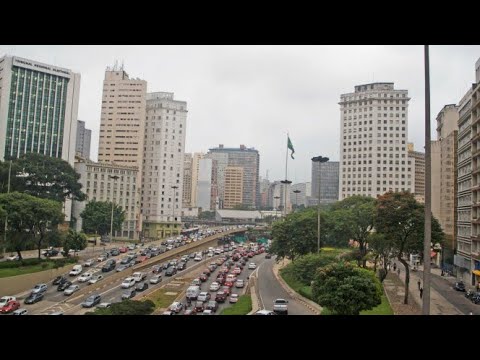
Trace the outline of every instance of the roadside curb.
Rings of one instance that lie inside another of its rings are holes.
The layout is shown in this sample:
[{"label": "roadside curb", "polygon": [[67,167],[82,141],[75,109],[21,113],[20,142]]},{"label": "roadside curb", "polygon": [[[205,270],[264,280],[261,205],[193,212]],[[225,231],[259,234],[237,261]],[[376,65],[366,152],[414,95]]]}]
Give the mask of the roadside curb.
[{"label": "roadside curb", "polygon": [[323,308],[316,304],[312,301],[304,297],[293,290],[283,279],[279,274],[279,271],[283,266],[277,263],[272,268],[274,275],[279,283],[290,296],[300,302],[306,307],[310,310],[316,315],[320,315],[323,309]]}]

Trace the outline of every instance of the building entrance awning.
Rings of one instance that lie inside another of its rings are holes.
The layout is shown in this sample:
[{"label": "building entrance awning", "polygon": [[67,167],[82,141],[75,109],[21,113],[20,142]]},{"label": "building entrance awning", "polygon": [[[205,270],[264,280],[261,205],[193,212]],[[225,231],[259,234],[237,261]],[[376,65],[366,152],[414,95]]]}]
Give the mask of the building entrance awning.
[{"label": "building entrance awning", "polygon": [[480,276],[480,270],[472,270],[472,273],[476,275],[476,276]]}]

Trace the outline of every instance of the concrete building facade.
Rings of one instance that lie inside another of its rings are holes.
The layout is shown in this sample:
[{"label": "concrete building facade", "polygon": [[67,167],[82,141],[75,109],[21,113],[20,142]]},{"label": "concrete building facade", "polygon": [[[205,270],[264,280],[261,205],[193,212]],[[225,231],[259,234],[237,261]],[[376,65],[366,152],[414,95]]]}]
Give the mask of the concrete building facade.
[{"label": "concrete building facade", "polygon": [[[75,220],[75,229],[80,232],[83,221],[80,215],[89,201],[108,201],[120,206],[125,212],[125,219],[121,232],[114,232],[113,236],[116,237],[130,239],[138,239],[139,233],[139,229],[138,224],[139,220],[140,194],[136,181],[138,174],[138,167],[125,166],[108,163],[98,163],[78,157],[74,165],[76,172],[80,174],[79,182],[82,184],[82,189],[87,196],[87,200],[82,202],[73,202],[73,206],[72,215]],[[118,179],[111,178],[118,175]]]},{"label": "concrete building facade", "polygon": [[365,195],[375,198],[390,190],[395,191],[407,190],[414,193],[413,165],[409,164],[407,144],[408,134],[408,90],[394,90],[394,83],[373,83],[355,86],[354,93],[341,94],[341,117],[339,200],[354,195]]},{"label": "concrete building facade", "polygon": [[91,136],[92,132],[91,130],[85,128],[85,122],[77,119],[77,123],[76,146],[76,154],[85,159],[90,159]]},{"label": "concrete building facade", "polygon": [[192,157],[192,163],[191,190],[192,207],[199,207],[197,203],[197,191],[198,187],[197,186],[199,177],[200,167],[200,160],[201,160],[205,157],[205,153],[194,153]]},{"label": "concrete building facade", "polygon": [[414,150],[414,143],[408,143],[408,157],[412,166],[414,169],[414,194],[417,201],[424,203],[425,201],[425,153],[420,152]]},{"label": "concrete building facade", "polygon": [[186,153],[184,157],[184,163],[183,186],[183,191],[182,206],[185,208],[193,208],[192,200],[191,195],[192,197],[192,185],[193,187],[192,178],[192,153]]},{"label": "concrete building facade", "polygon": [[[300,183],[290,185],[290,197],[292,205],[298,206],[302,205],[306,207],[308,206],[307,198],[311,196],[311,185],[310,181],[305,183]],[[335,184],[336,194],[335,192],[335,197],[338,197],[338,166],[337,168],[337,176]],[[297,190],[301,192],[297,194],[294,191]]]},{"label": "concrete building facade", "polygon": [[338,201],[339,191],[339,172],[340,162],[330,161],[324,163],[312,162],[311,187],[311,197],[318,199],[318,185],[320,179],[320,190],[321,204],[326,204]]},{"label": "concrete building facade", "polygon": [[175,100],[173,93],[163,92],[147,93],[144,152],[143,156],[142,187],[142,197],[141,201],[143,220],[143,230],[145,238],[161,238],[172,235],[179,234],[181,229],[181,213],[182,209],[185,143],[187,112],[187,102]]},{"label": "concrete building facade", "polygon": [[196,185],[197,188],[196,193],[197,197],[196,201],[196,205],[204,211],[208,211],[212,210],[211,206],[212,198],[212,159],[200,159],[199,164],[198,177]]},{"label": "concrete building facade", "polygon": [[244,167],[238,167],[228,166],[225,170],[224,196],[223,207],[225,209],[234,209],[235,206],[242,205],[244,197],[243,195],[244,183]]}]

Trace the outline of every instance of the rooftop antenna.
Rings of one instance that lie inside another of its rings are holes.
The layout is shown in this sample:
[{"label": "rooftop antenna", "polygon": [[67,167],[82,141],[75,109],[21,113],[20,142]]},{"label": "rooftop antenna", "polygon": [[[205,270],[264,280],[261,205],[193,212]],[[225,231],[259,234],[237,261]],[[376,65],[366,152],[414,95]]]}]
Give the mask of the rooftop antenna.
[{"label": "rooftop antenna", "polygon": [[114,71],[117,71],[118,69],[118,60],[115,60],[114,67]]}]

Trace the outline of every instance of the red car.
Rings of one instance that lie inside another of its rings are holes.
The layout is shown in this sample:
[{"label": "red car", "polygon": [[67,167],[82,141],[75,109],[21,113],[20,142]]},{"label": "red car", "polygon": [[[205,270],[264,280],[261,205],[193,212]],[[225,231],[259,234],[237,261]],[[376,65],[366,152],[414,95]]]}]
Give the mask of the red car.
[{"label": "red car", "polygon": [[234,281],[233,283],[230,279],[228,282],[227,280],[224,284],[225,286],[232,287],[234,285]]},{"label": "red car", "polygon": [[124,253],[128,252],[128,248],[124,247],[120,247],[119,250],[120,253]]},{"label": "red car", "polygon": [[200,281],[204,282],[208,280],[208,276],[205,274],[201,274],[199,278],[200,280]]},{"label": "red car", "polygon": [[9,313],[14,311],[20,308],[20,304],[18,301],[12,300],[5,305],[1,308],[0,307],[0,312],[3,313]]},{"label": "red car", "polygon": [[231,293],[230,287],[228,286],[224,286],[221,288],[221,292],[222,291],[227,295],[225,296],[229,296]]}]

